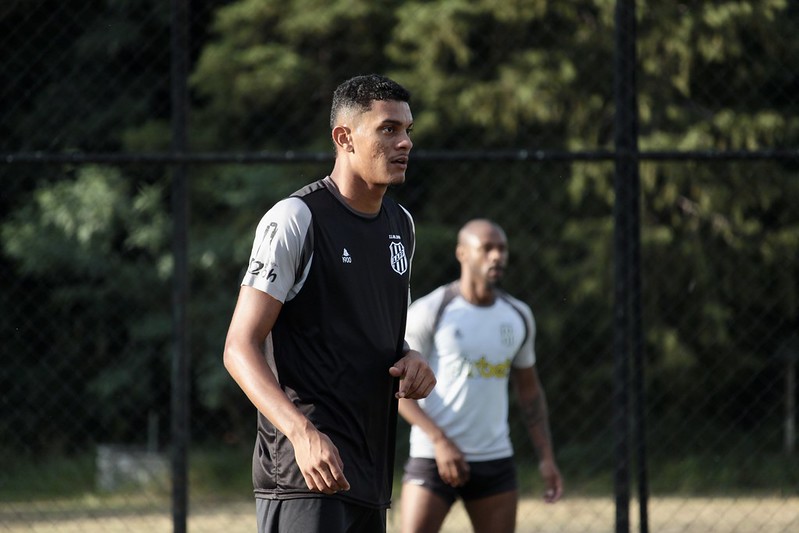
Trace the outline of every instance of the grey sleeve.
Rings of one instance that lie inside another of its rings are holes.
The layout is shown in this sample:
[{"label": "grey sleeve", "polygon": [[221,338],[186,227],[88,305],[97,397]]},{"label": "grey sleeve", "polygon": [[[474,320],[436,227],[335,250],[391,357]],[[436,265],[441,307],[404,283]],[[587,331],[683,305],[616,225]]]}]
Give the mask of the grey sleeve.
[{"label": "grey sleeve", "polygon": [[434,348],[434,342],[436,319],[439,306],[440,307],[444,294],[443,287],[440,287],[431,293],[415,301],[409,306],[408,313],[405,339],[410,347],[420,352],[428,360]]},{"label": "grey sleeve", "polygon": [[257,227],[252,249],[249,266],[241,284],[250,286],[268,294],[278,300],[284,302],[294,297],[301,288],[311,262],[310,260],[304,265],[300,277],[297,276],[301,263],[311,224],[311,212],[305,203],[297,198],[287,198],[274,205],[263,217]]}]

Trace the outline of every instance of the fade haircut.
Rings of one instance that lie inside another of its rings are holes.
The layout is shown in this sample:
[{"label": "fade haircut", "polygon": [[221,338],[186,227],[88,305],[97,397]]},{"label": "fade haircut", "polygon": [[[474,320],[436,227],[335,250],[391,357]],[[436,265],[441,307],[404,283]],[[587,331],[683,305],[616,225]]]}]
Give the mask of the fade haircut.
[{"label": "fade haircut", "polygon": [[330,128],[334,128],[338,117],[342,111],[349,109],[362,113],[370,110],[373,101],[380,101],[389,100],[409,103],[410,99],[410,92],[389,78],[375,74],[368,74],[354,77],[342,83],[334,90],[330,119]]}]

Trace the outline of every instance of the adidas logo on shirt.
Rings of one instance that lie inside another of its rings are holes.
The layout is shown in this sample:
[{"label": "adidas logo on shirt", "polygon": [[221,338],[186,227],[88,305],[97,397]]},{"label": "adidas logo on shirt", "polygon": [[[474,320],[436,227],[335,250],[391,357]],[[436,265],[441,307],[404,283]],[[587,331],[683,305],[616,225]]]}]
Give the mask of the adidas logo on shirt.
[{"label": "adidas logo on shirt", "polygon": [[349,254],[348,250],[344,247],[342,257],[342,262],[348,264],[352,263],[352,258]]}]

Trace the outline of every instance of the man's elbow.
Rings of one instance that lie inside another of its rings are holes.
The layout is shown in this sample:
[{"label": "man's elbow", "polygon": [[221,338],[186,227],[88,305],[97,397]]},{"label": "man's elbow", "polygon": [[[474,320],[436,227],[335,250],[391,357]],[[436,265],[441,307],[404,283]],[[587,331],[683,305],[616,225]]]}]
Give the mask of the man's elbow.
[{"label": "man's elbow", "polygon": [[224,347],[223,354],[223,362],[224,366],[228,373],[233,374],[233,370],[236,366],[238,359],[238,355],[239,351],[235,348],[235,343],[230,340],[232,339],[227,339]]}]

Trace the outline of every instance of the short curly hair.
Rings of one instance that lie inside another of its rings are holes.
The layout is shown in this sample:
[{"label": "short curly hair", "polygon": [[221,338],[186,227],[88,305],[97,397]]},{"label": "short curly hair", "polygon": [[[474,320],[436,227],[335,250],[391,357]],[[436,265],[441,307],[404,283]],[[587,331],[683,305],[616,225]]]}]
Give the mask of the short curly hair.
[{"label": "short curly hair", "polygon": [[335,127],[336,121],[342,110],[353,109],[359,112],[365,112],[370,110],[373,101],[384,100],[392,100],[410,103],[410,92],[396,82],[386,77],[375,74],[368,74],[351,78],[339,85],[334,92],[331,109],[330,122],[331,129]]}]

